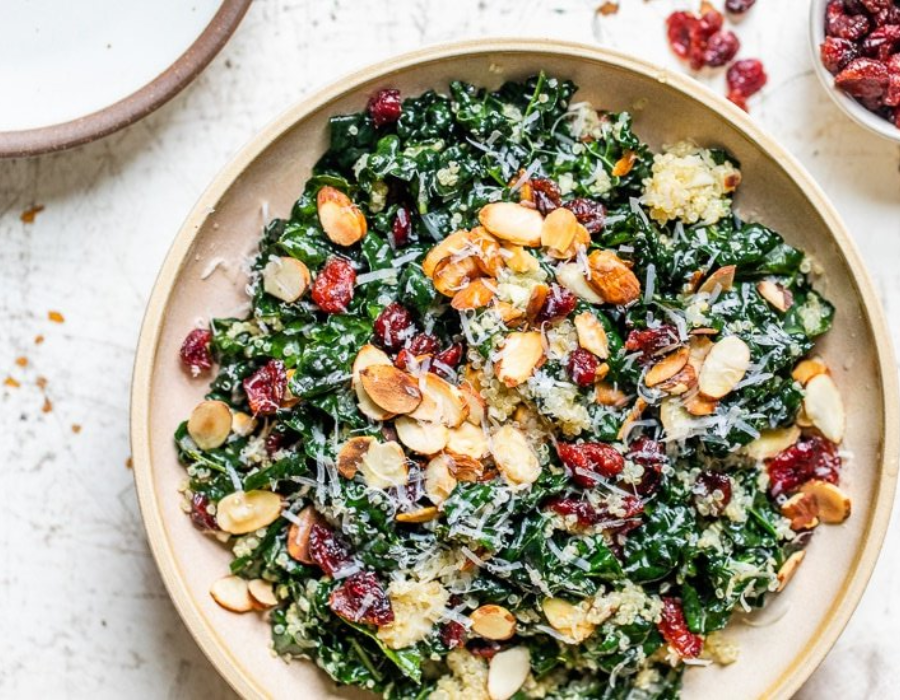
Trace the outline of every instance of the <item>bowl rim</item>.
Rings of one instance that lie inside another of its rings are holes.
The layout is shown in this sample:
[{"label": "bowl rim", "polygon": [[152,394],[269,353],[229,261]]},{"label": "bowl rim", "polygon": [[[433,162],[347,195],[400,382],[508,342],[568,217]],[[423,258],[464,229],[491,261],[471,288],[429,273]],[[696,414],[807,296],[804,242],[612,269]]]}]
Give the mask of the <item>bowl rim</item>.
[{"label": "bowl rim", "polygon": [[824,15],[826,6],[830,0],[811,0],[809,18],[810,28],[809,32],[810,48],[814,71],[820,83],[835,104],[856,123],[870,132],[895,143],[900,143],[900,127],[895,126],[885,119],[871,112],[854,99],[837,88],[834,83],[834,76],[825,69],[820,56],[819,48],[825,37]]},{"label": "bowl rim", "polygon": [[[864,304],[864,310],[875,337],[875,360],[884,391],[884,425],[900,424],[900,394],[891,341],[880,302],[857,249],[833,205],[803,166],[740,109],[696,80],[618,51],[580,43],[554,40],[495,38],[438,44],[390,58],[338,78],[320,90],[290,106],[250,140],[216,176],[199,199],[175,237],[154,284],[140,332],[133,373],[130,413],[133,468],[139,504],[150,547],[168,593],[191,635],[222,677],[243,697],[266,698],[261,686],[246,672],[200,610],[180,573],[158,502],[160,494],[154,491],[150,441],[150,388],[167,306],[196,235],[216,204],[247,167],[287,129],[372,79],[389,79],[392,74],[411,67],[461,56],[515,54],[551,55],[608,62],[668,84],[705,105],[738,128],[745,137],[780,161],[787,174],[804,190],[830,230],[845,259]],[[900,432],[886,430],[882,438],[880,473],[866,536],[853,564],[854,574],[805,648],[799,650],[790,667],[768,688],[765,697],[789,699],[822,661],[850,619],[871,576],[885,536],[890,517],[900,459]]]}]

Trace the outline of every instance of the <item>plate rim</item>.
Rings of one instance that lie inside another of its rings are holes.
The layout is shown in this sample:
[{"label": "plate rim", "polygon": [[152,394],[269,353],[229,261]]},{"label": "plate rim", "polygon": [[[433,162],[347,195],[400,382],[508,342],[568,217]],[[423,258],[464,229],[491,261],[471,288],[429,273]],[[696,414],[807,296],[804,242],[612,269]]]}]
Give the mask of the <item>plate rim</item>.
[{"label": "plate rim", "polygon": [[222,49],[236,30],[251,4],[252,0],[223,0],[220,7],[203,30],[186,50],[160,74],[131,94],[105,107],[72,120],[37,128],[7,131],[0,131],[0,158],[29,157],[62,151],[91,142],[111,134],[145,117],[165,104],[191,83]]},{"label": "plate rim", "polygon": [[[342,76],[311,95],[291,105],[249,141],[215,177],[196,203],[173,241],[154,284],[140,332],[133,373],[131,401],[131,437],[134,474],[140,509],[151,550],[169,595],[191,635],[222,677],[243,697],[267,698],[257,681],[244,671],[199,609],[178,570],[171,541],[167,534],[153,486],[149,423],[149,391],[166,309],[195,237],[218,201],[253,161],[294,124],[375,78],[389,79],[392,74],[414,66],[467,55],[543,54],[612,63],[668,84],[717,113],[741,131],[744,136],[779,160],[787,175],[802,187],[823,219],[845,259],[875,338],[875,359],[884,392],[884,427],[900,424],[900,389],[892,345],[881,303],[857,247],[834,206],[804,166],[742,110],[694,79],[623,52],[582,43],[545,39],[486,38],[438,44],[395,56]],[[878,483],[865,538],[852,566],[852,575],[838,597],[831,602],[831,609],[806,646],[798,651],[792,663],[764,693],[764,697],[789,699],[817,668],[837,640],[857,606],[874,570],[890,520],[900,464],[900,432],[883,430]]]}]

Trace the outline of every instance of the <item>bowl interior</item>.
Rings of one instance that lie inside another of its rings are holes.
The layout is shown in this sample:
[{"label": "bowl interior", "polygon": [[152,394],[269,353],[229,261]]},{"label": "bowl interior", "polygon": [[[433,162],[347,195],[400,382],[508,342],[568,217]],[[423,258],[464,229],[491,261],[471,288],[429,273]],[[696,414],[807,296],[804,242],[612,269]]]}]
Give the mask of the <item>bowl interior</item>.
[{"label": "bowl interior", "polygon": [[804,565],[763,626],[735,625],[729,634],[742,646],[738,663],[687,672],[686,697],[718,699],[724,686],[732,698],[788,697],[820,661],[845,624],[867,580],[886,525],[895,478],[881,466],[894,460],[896,444],[885,444],[885,419],[896,418],[889,352],[875,297],[839,221],[816,187],[788,155],[757,130],[743,113],[689,80],[623,56],[577,45],[514,41],[465,44],[428,50],[358,74],[289,111],[250,145],[213,183],[180,233],[161,274],[148,311],[136,366],[132,416],[136,476],[150,540],[172,597],[197,640],[225,676],[243,695],[289,697],[301,689],[304,697],[353,696],[353,691],[339,691],[308,662],[283,663],[269,653],[269,625],[254,614],[239,616],[218,608],[207,592],[212,581],[227,572],[228,552],[197,533],[181,510],[178,487],[186,477],[173,448],[172,432],[205,392],[206,380],[190,380],[178,364],[178,345],[199,317],[239,314],[245,299],[241,260],[255,249],[264,216],[286,216],[313,164],[326,147],[328,116],[361,109],[372,90],[390,84],[409,96],[431,88],[444,90],[452,78],[492,86],[541,71],[572,79],[581,87],[578,97],[610,110],[631,110],[638,134],[656,147],[688,136],[703,145],[725,147],[741,161],[744,181],[738,202],[741,213],[781,231],[790,243],[810,250],[823,271],[817,285],[837,306],[836,327],[820,348],[843,390],[849,419],[846,446],[854,454],[844,478],[853,500],[854,515],[845,525],[817,531]]}]

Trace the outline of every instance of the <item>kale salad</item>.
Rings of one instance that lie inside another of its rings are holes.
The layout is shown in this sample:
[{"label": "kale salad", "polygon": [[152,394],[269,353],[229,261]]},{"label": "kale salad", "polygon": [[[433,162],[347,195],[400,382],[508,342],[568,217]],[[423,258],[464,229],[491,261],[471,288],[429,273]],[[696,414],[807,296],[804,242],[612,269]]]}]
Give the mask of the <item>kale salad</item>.
[{"label": "kale salad", "polygon": [[731,207],[741,167],[727,152],[683,141],[654,152],[633,133],[631,118],[575,100],[575,84],[542,74],[490,91],[460,82],[404,100],[394,88],[375,93],[364,111],[331,118],[329,149],[316,165],[289,217],[266,225],[247,287],[252,309],[245,318],[217,318],[187,334],[180,356],[192,378],[211,377],[208,394],[176,432],[176,446],[187,473],[183,501],[196,527],[233,551],[230,574],[212,583],[210,594],[232,612],[266,611],[274,653],[313,660],[337,683],[362,687],[386,698],[476,699],[678,698],[685,666],[734,663],[740,652],[726,628],[731,618],[760,607],[795,575],[814,527],[847,519],[851,502],[838,485],[845,418],[841,397],[824,361],[808,354],[833,321],[833,306],[811,287],[814,262],[762,223],[743,221]]}]

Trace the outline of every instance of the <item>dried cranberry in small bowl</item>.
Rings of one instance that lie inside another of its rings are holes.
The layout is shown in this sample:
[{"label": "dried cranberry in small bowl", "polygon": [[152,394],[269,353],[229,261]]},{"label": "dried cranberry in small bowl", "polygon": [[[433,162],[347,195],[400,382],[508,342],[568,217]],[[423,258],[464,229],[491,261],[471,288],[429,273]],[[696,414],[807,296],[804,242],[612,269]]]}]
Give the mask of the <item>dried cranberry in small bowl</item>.
[{"label": "dried cranberry in small bowl", "polygon": [[197,328],[191,331],[185,338],[180,348],[180,357],[183,364],[195,378],[212,367],[213,361],[211,349],[212,334],[210,330]]},{"label": "dried cranberry in small bowl", "polygon": [[384,348],[392,352],[400,350],[416,330],[412,314],[408,309],[398,302],[393,302],[384,308],[374,322],[374,333],[376,342]]},{"label": "dried cranberry in small bowl", "polygon": [[374,95],[370,99],[367,106],[368,111],[376,127],[392,124],[399,120],[402,112],[402,106],[399,90],[389,88],[380,90]]},{"label": "dried cranberry in small bowl", "polygon": [[842,0],[831,0],[826,8],[825,21],[825,35],[857,41],[866,35],[870,28],[870,22],[867,16],[863,14],[847,14]]},{"label": "dried cranberry in small bowl", "polygon": [[856,43],[850,40],[833,37],[826,37],[820,48],[820,56],[824,66],[828,71],[834,75],[838,73],[859,55],[859,49]]},{"label": "dried cranberry in small bowl", "polygon": [[888,88],[889,77],[887,67],[884,63],[876,59],[866,58],[857,58],[852,61],[834,77],[836,86],[851,96],[864,100],[879,100]]}]

